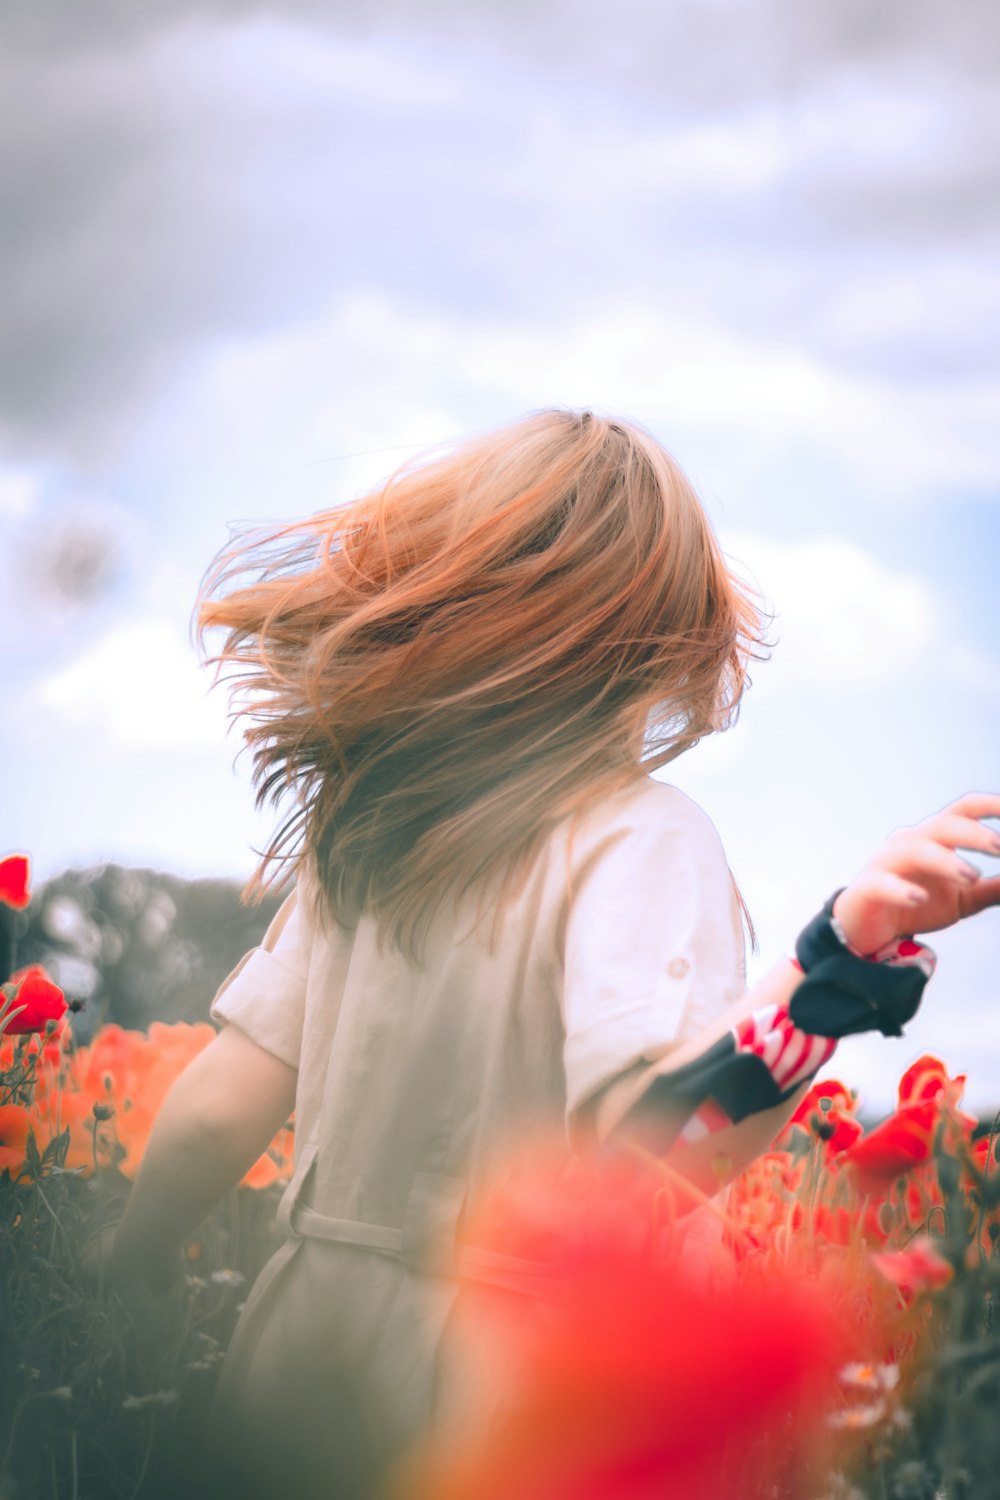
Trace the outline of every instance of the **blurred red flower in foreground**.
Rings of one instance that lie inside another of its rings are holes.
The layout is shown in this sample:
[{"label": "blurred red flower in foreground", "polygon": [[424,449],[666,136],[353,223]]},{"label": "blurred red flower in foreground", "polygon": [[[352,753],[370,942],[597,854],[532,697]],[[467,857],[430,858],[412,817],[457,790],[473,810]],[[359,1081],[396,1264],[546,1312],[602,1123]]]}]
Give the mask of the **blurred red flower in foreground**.
[{"label": "blurred red flower in foreground", "polygon": [[5,1029],[7,1034],[21,1034],[44,1031],[47,1021],[61,1021],[68,1009],[62,990],[49,979],[41,965],[35,964],[12,974],[4,987],[5,993],[13,995],[14,1008],[25,1007],[8,1022]]},{"label": "blurred red flower in foreground", "polygon": [[29,880],[29,860],[27,856],[17,854],[0,860],[0,902],[18,910],[25,909],[30,903]]},{"label": "blurred red flower in foreground", "polygon": [[[676,1226],[655,1230],[656,1181],[645,1178],[645,1232],[634,1170],[619,1176],[602,1162],[579,1159],[564,1171],[543,1160],[514,1183],[509,1178],[467,1226],[468,1243],[501,1256],[541,1257],[548,1292],[535,1298],[468,1279],[463,1283],[450,1330],[459,1404],[455,1444],[424,1455],[405,1476],[399,1494],[409,1500],[657,1500],[665,1494],[691,1500],[728,1500],[781,1488],[782,1495],[806,1495],[824,1451],[823,1414],[837,1395],[837,1372],[850,1351],[849,1336],[829,1289],[803,1277],[746,1274],[738,1284],[713,1283],[677,1249]],[[480,1412],[469,1392],[483,1391]]]}]

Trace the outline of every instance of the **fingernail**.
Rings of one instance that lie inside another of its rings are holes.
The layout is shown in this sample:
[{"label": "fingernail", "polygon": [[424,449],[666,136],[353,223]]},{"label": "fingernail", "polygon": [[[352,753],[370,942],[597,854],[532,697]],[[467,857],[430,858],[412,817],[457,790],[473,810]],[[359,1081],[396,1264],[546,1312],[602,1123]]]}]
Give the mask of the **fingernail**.
[{"label": "fingernail", "polygon": [[963,879],[970,883],[977,881],[980,877],[980,872],[975,868],[968,866],[963,866],[961,873]]}]

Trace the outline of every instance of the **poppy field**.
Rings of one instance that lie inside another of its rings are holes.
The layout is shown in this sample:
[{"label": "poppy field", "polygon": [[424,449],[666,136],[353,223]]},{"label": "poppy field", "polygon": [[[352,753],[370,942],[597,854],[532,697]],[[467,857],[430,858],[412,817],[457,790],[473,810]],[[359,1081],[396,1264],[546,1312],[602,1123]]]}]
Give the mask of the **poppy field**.
[{"label": "poppy field", "polygon": [[[685,1248],[685,1218],[674,1215],[671,1173],[661,1164],[567,1159],[542,1143],[484,1195],[465,1229],[477,1246],[546,1265],[558,1292],[544,1314],[530,1297],[500,1299],[473,1283],[459,1285],[455,1329],[467,1357],[490,1364],[499,1341],[518,1375],[505,1406],[416,1451],[395,1477],[391,1500],[673,1500],[989,1500],[1000,1471],[1000,1349],[993,1326],[1000,1278],[1000,1170],[995,1159],[997,1128],[961,1110],[964,1080],[927,1055],[905,1069],[892,1115],[867,1129],[850,1086],[831,1077],[816,1083],[771,1149],[698,1214],[715,1232]],[[186,1492],[211,1390],[246,1292],[277,1243],[273,1212],[293,1164],[294,1118],[184,1247],[185,1274],[163,1295],[109,1286],[102,1275],[102,1251],[122,1211],[160,1105],[173,1080],[216,1032],[211,1024],[153,1023],[143,1032],[106,1024],[84,1045],[73,1041],[73,1005],[37,964],[10,973],[0,997],[0,1500],[111,1500]],[[0,904],[18,911],[30,900],[26,859],[0,860]]]}]

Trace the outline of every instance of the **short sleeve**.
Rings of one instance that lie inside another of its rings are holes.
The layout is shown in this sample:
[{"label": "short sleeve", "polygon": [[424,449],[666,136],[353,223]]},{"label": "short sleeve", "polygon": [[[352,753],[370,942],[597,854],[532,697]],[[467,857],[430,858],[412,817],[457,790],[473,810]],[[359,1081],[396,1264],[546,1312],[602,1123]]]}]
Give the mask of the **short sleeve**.
[{"label": "short sleeve", "polygon": [[564,1059],[568,1118],[594,1093],[635,1064],[697,1034],[746,991],[745,949],[739,903],[721,841],[709,816],[690,798],[669,784],[652,782],[649,790],[627,807],[582,862],[567,918],[563,978]]},{"label": "short sleeve", "polygon": [[299,1067],[311,946],[311,929],[296,888],[279,907],[259,946],[249,951],[221,984],[210,1007],[210,1019],[221,1024],[234,1023],[256,1043],[291,1066]]}]

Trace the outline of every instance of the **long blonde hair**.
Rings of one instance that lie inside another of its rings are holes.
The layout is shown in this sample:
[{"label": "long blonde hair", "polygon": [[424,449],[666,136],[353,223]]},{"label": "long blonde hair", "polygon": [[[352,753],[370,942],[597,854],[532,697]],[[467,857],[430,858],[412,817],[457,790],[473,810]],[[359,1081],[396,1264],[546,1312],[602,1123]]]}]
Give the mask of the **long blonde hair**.
[{"label": "long blonde hair", "polygon": [[[442,898],[503,877],[495,898],[498,913],[548,834],[562,819],[635,782],[736,720],[750,659],[764,660],[763,612],[727,566],[706,514],[682,470],[656,440],[635,424],[567,410],[545,410],[455,448],[408,464],[362,498],[240,539],[217,554],[201,582],[195,609],[199,647],[209,627],[228,628],[223,650],[208,661],[240,668],[233,694],[246,693],[244,741],[252,751],[257,807],[293,791],[298,808],[283,821],[242,894],[245,904],[260,900],[272,883],[263,877],[275,860],[313,873],[314,916],[349,927],[365,909],[376,914],[379,948],[387,936],[417,964],[429,921]],[[210,596],[248,568],[260,576],[214,600]],[[733,881],[755,949],[754,924]]]}]

